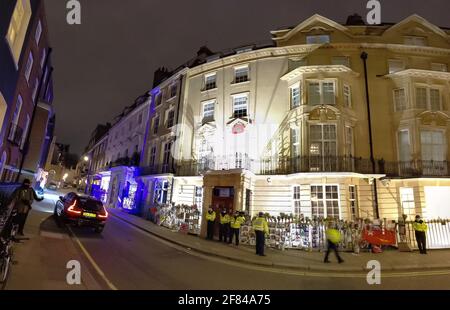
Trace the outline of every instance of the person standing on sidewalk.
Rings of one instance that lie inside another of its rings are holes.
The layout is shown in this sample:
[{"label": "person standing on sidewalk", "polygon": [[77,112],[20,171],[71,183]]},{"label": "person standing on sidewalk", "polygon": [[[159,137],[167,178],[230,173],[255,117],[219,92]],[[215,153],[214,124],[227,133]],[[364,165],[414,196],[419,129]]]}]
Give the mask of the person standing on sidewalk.
[{"label": "person standing on sidewalk", "polygon": [[233,235],[235,238],[235,243],[237,247],[239,245],[240,229],[241,225],[245,222],[245,218],[241,215],[240,215],[239,211],[236,211],[234,215],[234,216],[231,217],[230,223],[231,231],[229,240],[229,244],[232,244],[233,239]]},{"label": "person standing on sidewalk", "polygon": [[265,238],[269,233],[269,231],[268,224],[263,212],[259,212],[259,214],[257,218],[253,221],[252,225],[256,235],[256,254],[262,256],[266,256],[264,253],[265,242]]},{"label": "person standing on sidewalk", "polygon": [[342,263],[345,261],[339,256],[338,249],[338,245],[341,239],[341,235],[339,231],[335,228],[333,223],[331,222],[330,222],[326,231],[327,245],[327,249],[324,260],[324,263],[331,263],[328,259],[330,251],[333,250],[335,253],[338,263]]},{"label": "person standing on sidewalk", "polygon": [[15,218],[15,222],[18,226],[18,234],[22,236],[25,235],[23,231],[29,212],[32,208],[32,204],[34,200],[41,201],[45,198],[39,198],[34,190],[31,186],[31,182],[29,179],[25,179],[20,187],[15,190],[12,197],[14,201],[14,207],[17,211],[17,215]]},{"label": "person standing on sidewalk", "polygon": [[419,248],[420,254],[427,254],[426,247],[426,232],[428,228],[426,223],[421,219],[420,215],[416,215],[415,220],[414,224],[413,222],[413,227],[415,231],[415,235],[417,243]]},{"label": "person standing on sidewalk", "polygon": [[230,233],[230,224],[231,218],[226,209],[223,209],[221,212],[220,217],[220,221],[219,240],[220,242],[224,241],[226,243],[228,242],[228,238]]},{"label": "person standing on sidewalk", "polygon": [[206,215],[207,225],[207,239],[209,240],[213,240],[215,223],[216,215],[216,214],[210,206]]}]

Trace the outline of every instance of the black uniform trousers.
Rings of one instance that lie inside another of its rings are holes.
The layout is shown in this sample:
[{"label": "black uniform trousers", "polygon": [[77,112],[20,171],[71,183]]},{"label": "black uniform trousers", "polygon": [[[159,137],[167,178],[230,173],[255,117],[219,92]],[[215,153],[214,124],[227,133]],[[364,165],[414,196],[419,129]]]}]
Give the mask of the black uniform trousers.
[{"label": "black uniform trousers", "polygon": [[264,231],[255,230],[256,238],[256,254],[259,255],[263,256],[264,255],[265,239],[265,235]]},{"label": "black uniform trousers", "polygon": [[207,224],[207,239],[212,240],[213,240],[214,233],[214,229],[215,223],[214,221],[209,221],[208,219]]},{"label": "black uniform trousers", "polygon": [[230,233],[230,224],[228,223],[224,224],[220,224],[219,235],[219,241],[222,242],[228,242],[228,240]]},{"label": "black uniform trousers", "polygon": [[336,257],[338,261],[338,262],[342,262],[343,260],[339,255],[337,247],[337,245],[329,240],[327,240],[327,250],[325,255],[324,262],[328,262],[329,261],[328,259],[330,251],[333,250],[335,253]]},{"label": "black uniform trousers", "polygon": [[426,232],[422,231],[415,231],[416,240],[417,242],[420,253],[425,254],[427,253],[426,248]]},{"label": "black uniform trousers", "polygon": [[23,234],[23,230],[29,213],[29,211],[25,212],[27,213],[19,213],[15,216],[14,221],[18,226],[18,232],[19,234]]},{"label": "black uniform trousers", "polygon": [[233,235],[235,238],[235,243],[237,247],[239,244],[240,229],[238,228],[231,228],[230,236],[228,244],[229,243],[231,244],[233,240]]}]

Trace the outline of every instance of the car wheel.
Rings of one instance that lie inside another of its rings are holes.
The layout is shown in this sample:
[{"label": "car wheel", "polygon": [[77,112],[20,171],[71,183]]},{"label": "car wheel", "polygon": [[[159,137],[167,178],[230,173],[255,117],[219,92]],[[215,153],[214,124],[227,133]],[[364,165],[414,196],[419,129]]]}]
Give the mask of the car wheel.
[{"label": "car wheel", "polygon": [[101,234],[103,231],[104,230],[104,226],[99,226],[95,227],[94,231],[99,234]]}]

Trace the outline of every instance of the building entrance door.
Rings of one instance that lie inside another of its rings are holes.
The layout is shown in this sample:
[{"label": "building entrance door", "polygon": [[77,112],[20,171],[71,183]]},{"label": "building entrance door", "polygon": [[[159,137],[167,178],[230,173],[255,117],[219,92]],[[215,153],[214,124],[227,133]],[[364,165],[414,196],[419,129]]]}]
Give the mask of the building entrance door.
[{"label": "building entrance door", "polygon": [[[216,213],[216,223],[220,222],[220,214],[222,210],[226,210],[228,212],[234,212],[234,187],[214,187],[212,195],[212,205],[211,203],[213,209]],[[215,230],[215,235],[218,235],[219,229],[218,223]]]}]

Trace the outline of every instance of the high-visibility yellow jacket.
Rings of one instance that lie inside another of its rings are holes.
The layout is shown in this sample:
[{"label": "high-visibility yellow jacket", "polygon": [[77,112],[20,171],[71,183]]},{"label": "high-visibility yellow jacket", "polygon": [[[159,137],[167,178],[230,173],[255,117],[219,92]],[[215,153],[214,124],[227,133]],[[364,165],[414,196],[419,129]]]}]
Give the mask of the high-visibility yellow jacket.
[{"label": "high-visibility yellow jacket", "polygon": [[206,220],[209,221],[214,222],[216,218],[216,214],[214,211],[210,213],[208,213],[210,212],[206,213]]},{"label": "high-visibility yellow jacket", "polygon": [[269,234],[269,229],[267,221],[265,218],[266,217],[257,217],[253,222],[252,224],[255,231],[263,231],[266,233],[264,234]]},{"label": "high-visibility yellow jacket", "polygon": [[231,228],[239,229],[244,222],[245,224],[245,218],[242,216],[233,217],[235,216],[231,217],[230,224]]},{"label": "high-visibility yellow jacket", "polygon": [[426,223],[422,221],[420,222],[416,221],[413,223],[413,227],[415,231],[424,232],[426,232],[428,227]]},{"label": "high-visibility yellow jacket", "polygon": [[225,214],[225,215],[220,214],[220,223],[223,224],[229,224],[231,220],[231,218],[229,214]]},{"label": "high-visibility yellow jacket", "polygon": [[328,240],[335,244],[339,243],[341,240],[341,236],[340,232],[336,229],[335,229],[330,228],[326,230],[326,234],[327,240]]}]

